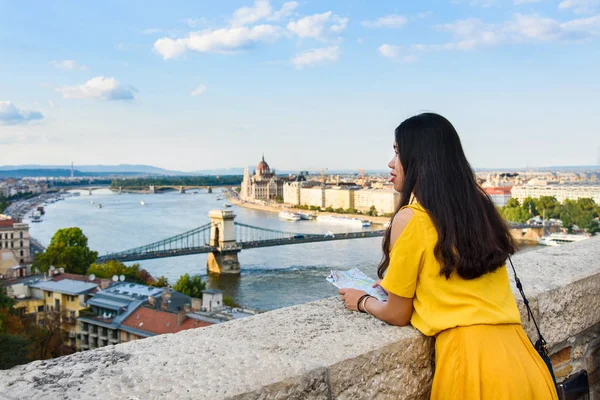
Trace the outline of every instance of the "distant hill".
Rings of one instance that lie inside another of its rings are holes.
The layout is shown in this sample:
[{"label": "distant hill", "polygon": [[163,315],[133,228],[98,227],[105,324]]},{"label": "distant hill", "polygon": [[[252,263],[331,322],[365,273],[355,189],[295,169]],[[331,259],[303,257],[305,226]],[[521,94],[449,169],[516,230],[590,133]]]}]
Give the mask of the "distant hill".
[{"label": "distant hill", "polygon": [[[109,174],[129,173],[138,174],[169,175],[189,175],[189,173],[178,171],[174,171],[146,165],[141,165],[121,164],[119,165],[76,165],[75,170],[81,173],[96,173]],[[68,176],[70,176],[71,165],[33,165],[0,166],[0,171],[15,170],[54,170],[52,171],[66,170],[69,172]]]}]

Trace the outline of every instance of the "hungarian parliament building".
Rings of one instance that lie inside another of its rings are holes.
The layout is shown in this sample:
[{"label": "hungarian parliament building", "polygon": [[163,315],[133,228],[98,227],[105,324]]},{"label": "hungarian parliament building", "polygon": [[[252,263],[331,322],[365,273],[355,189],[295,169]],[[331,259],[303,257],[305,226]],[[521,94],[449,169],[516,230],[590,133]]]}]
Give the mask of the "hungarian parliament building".
[{"label": "hungarian parliament building", "polygon": [[245,169],[239,197],[246,202],[278,201],[292,206],[303,205],[323,208],[330,207],[337,209],[367,211],[374,206],[380,214],[393,213],[399,201],[399,194],[391,188],[366,188],[354,183],[325,184],[324,182],[308,181],[305,174],[301,173],[296,176],[278,176],[270,168],[263,156],[256,169],[251,176],[249,168]]}]

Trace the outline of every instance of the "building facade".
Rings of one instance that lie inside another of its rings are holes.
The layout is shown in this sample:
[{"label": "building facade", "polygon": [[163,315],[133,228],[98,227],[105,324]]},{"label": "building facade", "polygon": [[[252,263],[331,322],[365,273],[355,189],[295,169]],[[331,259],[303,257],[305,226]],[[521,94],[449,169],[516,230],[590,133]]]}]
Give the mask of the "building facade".
[{"label": "building facade", "polygon": [[522,204],[524,199],[528,197],[537,198],[544,196],[549,196],[554,197],[561,203],[568,199],[571,200],[576,200],[582,198],[590,198],[594,200],[596,204],[600,204],[600,185],[582,185],[574,184],[570,185],[550,184],[540,185],[528,185],[514,186],[511,191],[512,197],[516,199]]},{"label": "building facade", "polygon": [[393,213],[398,205],[400,200],[400,194],[392,189],[363,189],[354,192],[354,208],[362,212],[369,211],[372,206],[374,206],[379,214],[386,214]]},{"label": "building facade", "polygon": [[508,186],[502,187],[485,187],[484,189],[496,206],[501,207],[506,206],[506,205],[512,196],[511,191],[512,187]]},{"label": "building facade", "polygon": [[283,198],[284,192],[284,184],[288,179],[278,178],[274,172],[272,172],[264,157],[258,165],[255,171],[251,176],[248,168],[245,169],[243,180],[241,185],[240,198],[246,201],[267,200],[274,200],[277,198]]},{"label": "building facade", "polygon": [[29,226],[25,223],[20,223],[11,219],[0,219],[0,275],[4,278],[22,277],[28,275],[28,265],[31,261],[30,250],[30,245]]},{"label": "building facade", "polygon": [[358,190],[351,188],[332,187],[325,189],[325,207],[330,207],[334,209],[341,208],[345,210],[355,208],[355,194]]}]

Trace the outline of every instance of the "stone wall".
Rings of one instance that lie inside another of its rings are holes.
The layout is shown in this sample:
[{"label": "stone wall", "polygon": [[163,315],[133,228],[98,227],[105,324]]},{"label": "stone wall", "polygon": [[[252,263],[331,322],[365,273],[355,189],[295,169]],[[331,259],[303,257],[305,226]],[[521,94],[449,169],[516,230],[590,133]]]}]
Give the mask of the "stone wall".
[{"label": "stone wall", "polygon": [[[338,297],[278,310],[213,326],[116,345],[46,361],[39,361],[0,372],[0,398],[13,399],[88,399],[97,398],[152,399],[157,398],[208,399],[427,399],[433,374],[433,357],[434,341],[411,328],[390,326],[367,315],[347,311]],[[594,390],[592,400],[600,400],[598,377],[600,324],[600,237],[577,243],[518,255],[514,261],[535,314],[539,317],[541,328],[549,342],[558,375],[565,376],[583,367],[589,371]],[[532,339],[532,327],[523,312],[524,326]]]}]

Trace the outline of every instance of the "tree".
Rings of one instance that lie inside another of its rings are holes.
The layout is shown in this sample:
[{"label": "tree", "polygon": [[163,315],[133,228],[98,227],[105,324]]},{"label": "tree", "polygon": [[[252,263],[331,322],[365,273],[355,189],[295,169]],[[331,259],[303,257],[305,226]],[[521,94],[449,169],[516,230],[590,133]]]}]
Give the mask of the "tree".
[{"label": "tree", "polygon": [[26,337],[18,335],[0,334],[0,369],[8,369],[21,364],[29,362],[28,356],[29,348],[31,344],[29,340]]},{"label": "tree", "polygon": [[512,208],[520,207],[520,203],[519,203],[518,199],[514,198],[510,198],[507,203],[505,207]]},{"label": "tree", "polygon": [[168,279],[166,277],[162,276],[161,276],[157,278],[154,283],[151,284],[151,286],[158,287],[168,287],[169,285]]},{"label": "tree", "polygon": [[194,298],[201,298],[202,292],[206,288],[206,284],[201,280],[200,276],[196,275],[191,277],[186,273],[180,277],[173,287],[173,290]]},{"label": "tree", "polygon": [[96,277],[101,278],[109,279],[116,275],[117,276],[124,275],[126,281],[143,284],[150,285],[155,282],[154,278],[144,269],[141,269],[138,263],[128,266],[117,260],[110,260],[105,263],[97,264],[92,264],[87,271],[88,275],[93,273]]},{"label": "tree", "polygon": [[283,203],[284,201],[284,200],[282,196],[276,196],[274,200],[278,203]]},{"label": "tree", "polygon": [[334,209],[330,206],[329,206],[325,208],[325,211],[328,212],[334,212]]},{"label": "tree", "polygon": [[539,215],[538,210],[537,212],[536,202],[533,198],[529,197],[525,198],[527,199],[524,199],[522,207],[524,211],[528,213],[530,218],[535,217],[533,216]]},{"label": "tree", "polygon": [[240,307],[240,305],[234,301],[232,297],[228,296],[224,296],[223,299],[223,303],[225,306],[234,307]]},{"label": "tree", "polygon": [[538,211],[542,213],[543,217],[545,213],[545,218],[549,219],[550,218],[559,218],[561,205],[554,196],[542,196],[536,200],[536,207]]},{"label": "tree", "polygon": [[91,264],[97,259],[98,253],[88,248],[88,239],[78,227],[59,229],[52,238],[51,242],[45,252],[37,256],[33,266],[42,272],[47,272],[51,265],[57,268],[64,268],[65,272],[85,275]]},{"label": "tree", "polygon": [[373,205],[372,205],[367,213],[367,215],[372,216],[377,216],[378,214],[378,212],[375,206]]}]

